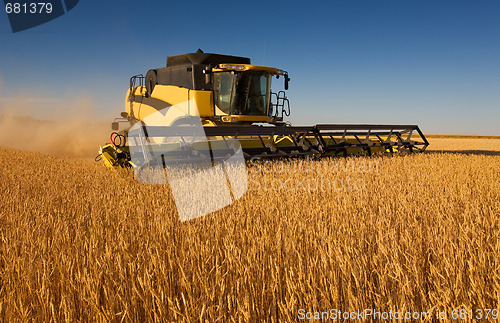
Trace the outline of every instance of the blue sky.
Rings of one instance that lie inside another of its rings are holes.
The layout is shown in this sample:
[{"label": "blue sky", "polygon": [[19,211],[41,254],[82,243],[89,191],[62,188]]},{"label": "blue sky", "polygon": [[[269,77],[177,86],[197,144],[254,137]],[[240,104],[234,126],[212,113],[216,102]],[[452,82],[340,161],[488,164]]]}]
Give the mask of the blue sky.
[{"label": "blue sky", "polygon": [[[196,51],[199,47],[205,51],[250,57],[255,64],[264,64],[288,70],[292,79],[288,93],[291,100],[292,114],[289,120],[296,125],[323,123],[391,123],[418,124],[425,133],[500,134],[500,0],[461,1],[419,0],[354,0],[315,2],[297,1],[228,1],[200,2],[158,1],[153,3],[136,1],[100,2],[82,0],[75,8],[65,15],[39,27],[13,34],[5,13],[0,13],[0,102],[3,106],[19,97],[30,97],[41,115],[51,108],[50,101],[85,97],[100,116],[106,118],[119,115],[122,110],[129,77],[164,65],[167,56]],[[278,90],[282,85],[280,80],[272,88]]]}]

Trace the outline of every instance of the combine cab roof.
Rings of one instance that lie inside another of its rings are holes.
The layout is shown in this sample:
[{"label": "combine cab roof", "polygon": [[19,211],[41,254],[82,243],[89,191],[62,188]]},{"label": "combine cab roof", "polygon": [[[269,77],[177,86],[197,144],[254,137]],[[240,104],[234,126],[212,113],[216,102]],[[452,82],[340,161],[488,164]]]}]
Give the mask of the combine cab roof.
[{"label": "combine cab roof", "polygon": [[243,57],[234,56],[217,54],[211,53],[205,53],[199,50],[195,53],[190,53],[172,56],[167,57],[166,67],[170,67],[182,65],[200,64],[205,65],[231,64],[249,64],[251,63],[249,58]]}]

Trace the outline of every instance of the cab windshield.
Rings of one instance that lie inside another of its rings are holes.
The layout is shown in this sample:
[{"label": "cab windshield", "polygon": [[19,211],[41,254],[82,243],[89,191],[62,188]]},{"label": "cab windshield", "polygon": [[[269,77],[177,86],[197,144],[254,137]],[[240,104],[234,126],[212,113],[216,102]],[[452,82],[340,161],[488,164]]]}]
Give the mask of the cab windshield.
[{"label": "cab windshield", "polygon": [[249,115],[268,116],[269,92],[271,78],[268,73],[252,71],[245,72],[225,72],[215,73],[214,78],[214,103],[219,110],[217,114],[240,115]]}]

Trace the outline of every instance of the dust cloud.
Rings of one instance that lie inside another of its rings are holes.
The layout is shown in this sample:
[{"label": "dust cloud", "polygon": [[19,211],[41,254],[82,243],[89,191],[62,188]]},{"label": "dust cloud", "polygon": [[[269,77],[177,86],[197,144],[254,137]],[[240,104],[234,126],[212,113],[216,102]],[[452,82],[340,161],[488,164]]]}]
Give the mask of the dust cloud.
[{"label": "dust cloud", "polygon": [[[101,116],[97,116],[90,97],[83,95],[68,96],[61,99],[55,99],[44,97],[37,97],[32,94],[26,95],[20,94],[14,97],[0,97],[0,146],[47,153],[58,156],[86,158],[96,157],[99,147],[109,141],[109,136],[111,132],[111,120]],[[0,77],[0,88],[2,81]]]}]

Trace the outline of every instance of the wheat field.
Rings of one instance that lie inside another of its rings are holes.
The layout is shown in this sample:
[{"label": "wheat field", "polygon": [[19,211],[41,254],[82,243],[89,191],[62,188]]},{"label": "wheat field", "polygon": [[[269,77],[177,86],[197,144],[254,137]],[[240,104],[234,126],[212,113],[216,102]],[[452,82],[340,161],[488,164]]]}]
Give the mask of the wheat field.
[{"label": "wheat field", "polygon": [[173,198],[168,186],[147,185],[136,182],[129,171],[113,171],[88,159],[66,158],[0,147],[0,321],[70,322],[86,321],[231,322],[289,322],[332,310],[351,312],[366,309],[389,312],[428,312],[433,314],[427,321],[435,320],[435,314],[446,310],[450,321],[452,310],[500,309],[500,140],[435,138],[425,154],[347,158],[263,163],[248,166],[249,187],[245,195],[230,206],[192,221],[179,222]]}]

